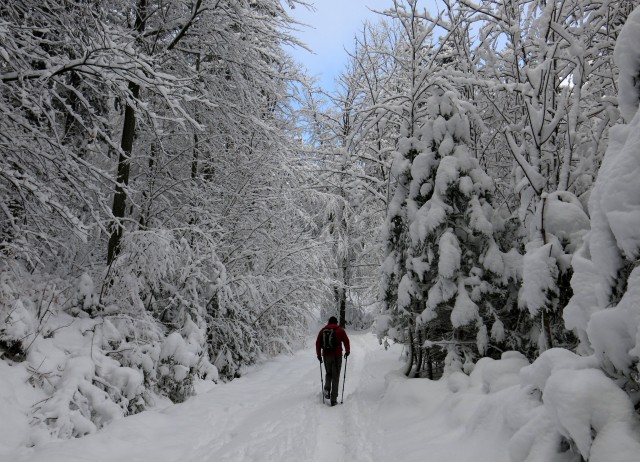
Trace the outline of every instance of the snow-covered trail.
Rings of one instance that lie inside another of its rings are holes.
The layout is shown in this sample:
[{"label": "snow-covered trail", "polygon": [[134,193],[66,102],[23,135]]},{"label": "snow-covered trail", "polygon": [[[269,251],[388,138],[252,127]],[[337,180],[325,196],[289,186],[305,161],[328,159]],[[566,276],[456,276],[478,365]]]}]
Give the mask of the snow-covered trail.
[{"label": "snow-covered trail", "polygon": [[5,460],[19,462],[163,462],[334,461],[373,462],[394,459],[404,461],[422,461],[430,453],[429,461],[506,461],[504,451],[486,450],[485,438],[478,446],[464,434],[464,426],[450,418],[442,400],[447,393],[444,384],[422,380],[406,380],[398,372],[402,364],[398,362],[399,346],[385,351],[372,334],[350,333],[352,352],[348,359],[344,404],[332,407],[322,404],[319,366],[312,346],[290,356],[281,356],[254,368],[240,378],[192,398],[185,403],[149,411],[117,421],[95,434],[79,439],[45,444],[33,449],[22,449]]},{"label": "snow-covered trail", "polygon": [[[113,423],[98,433],[81,439],[52,443],[16,455],[12,461],[115,461],[193,462],[212,461],[313,461],[372,460],[369,435],[362,431],[372,399],[381,391],[371,387],[371,364],[367,364],[371,352],[381,348],[370,334],[351,334],[352,352],[348,360],[344,405],[331,408],[321,403],[320,367],[311,346],[291,356],[281,356],[249,371],[246,375],[227,384],[221,385],[184,403],[158,411],[152,410]],[[398,368],[397,356],[389,354],[391,363]]]}]

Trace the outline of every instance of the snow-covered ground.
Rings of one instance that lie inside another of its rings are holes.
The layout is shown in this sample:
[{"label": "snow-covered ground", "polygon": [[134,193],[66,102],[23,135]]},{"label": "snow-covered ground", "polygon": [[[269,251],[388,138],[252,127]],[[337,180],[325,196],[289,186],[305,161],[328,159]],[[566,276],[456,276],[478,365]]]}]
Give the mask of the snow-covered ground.
[{"label": "snow-covered ground", "polygon": [[[372,334],[351,333],[352,353],[349,358],[343,404],[332,408],[321,403],[320,369],[310,342],[309,347],[291,356],[281,356],[253,368],[242,377],[229,383],[215,386],[184,403],[146,412],[116,421],[97,433],[82,438],[48,443],[32,448],[20,447],[26,421],[17,410],[35,396],[7,396],[17,390],[17,373],[4,370],[0,378],[0,405],[3,409],[2,429],[12,430],[3,434],[0,443],[0,461],[62,462],[85,461],[143,462],[262,461],[421,461],[425,460],[458,462],[473,461],[505,462],[509,460],[508,449],[509,432],[505,431],[500,412],[486,412],[482,407],[492,395],[470,393],[456,394],[451,391],[451,381],[432,382],[424,379],[407,379],[401,374],[400,347],[395,345],[385,351]],[[493,409],[501,407],[494,401]]]}]

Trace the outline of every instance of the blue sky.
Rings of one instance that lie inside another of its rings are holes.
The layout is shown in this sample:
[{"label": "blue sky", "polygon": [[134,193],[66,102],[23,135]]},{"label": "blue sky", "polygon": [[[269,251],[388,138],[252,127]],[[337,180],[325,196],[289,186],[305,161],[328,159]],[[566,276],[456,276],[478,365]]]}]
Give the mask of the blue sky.
[{"label": "blue sky", "polygon": [[289,13],[299,21],[309,25],[296,34],[314,53],[301,49],[292,50],[292,54],[295,59],[307,68],[310,74],[318,76],[320,85],[327,90],[333,88],[334,78],[342,71],[347,60],[344,49],[353,50],[353,38],[362,28],[362,23],[366,20],[377,21],[376,14],[370,10],[383,10],[391,6],[392,0],[315,0],[315,11],[309,11],[305,8],[299,6]]}]

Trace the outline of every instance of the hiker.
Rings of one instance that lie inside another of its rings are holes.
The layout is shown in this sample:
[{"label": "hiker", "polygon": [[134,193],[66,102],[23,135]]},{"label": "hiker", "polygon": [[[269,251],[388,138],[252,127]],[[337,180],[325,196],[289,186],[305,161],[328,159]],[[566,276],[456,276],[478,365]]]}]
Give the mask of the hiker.
[{"label": "hiker", "polygon": [[324,397],[330,400],[331,406],[336,405],[339,391],[339,383],[343,349],[342,346],[344,343],[345,358],[349,356],[350,352],[350,344],[349,339],[344,329],[338,325],[338,321],[335,316],[331,316],[327,325],[320,330],[316,342],[316,349],[317,357],[320,363],[324,361],[326,374],[326,378],[324,386]]}]

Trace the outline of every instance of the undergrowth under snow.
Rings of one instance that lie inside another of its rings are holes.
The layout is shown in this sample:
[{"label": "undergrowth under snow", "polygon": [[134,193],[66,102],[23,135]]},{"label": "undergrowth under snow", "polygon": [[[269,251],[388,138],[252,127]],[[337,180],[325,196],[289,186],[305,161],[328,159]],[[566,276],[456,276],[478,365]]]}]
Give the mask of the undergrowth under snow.
[{"label": "undergrowth under snow", "polygon": [[203,331],[187,316],[178,331],[166,333],[163,326],[143,310],[137,314],[118,309],[115,305],[98,307],[96,290],[91,279],[85,272],[74,285],[41,281],[28,277],[16,278],[12,271],[0,272],[0,352],[3,359],[0,363],[6,369],[8,363],[24,372],[23,386],[36,389],[32,394],[41,398],[24,409],[32,430],[26,434],[24,444],[37,445],[52,439],[80,437],[93,433],[106,425],[154,405],[157,400],[167,397],[175,402],[183,401],[193,393],[193,384],[195,377],[214,381],[218,379],[217,369],[209,361]]}]

